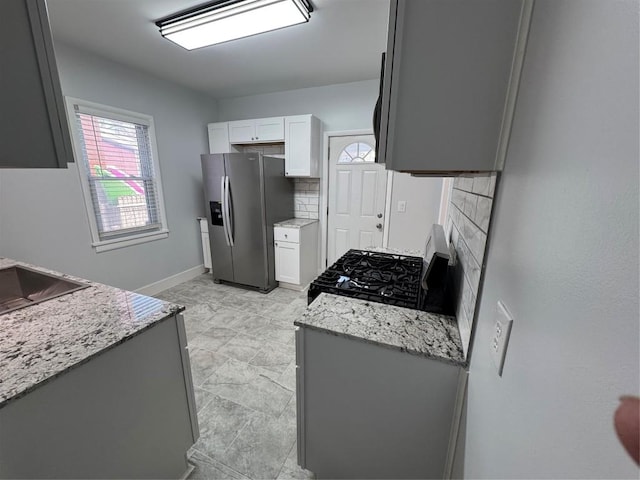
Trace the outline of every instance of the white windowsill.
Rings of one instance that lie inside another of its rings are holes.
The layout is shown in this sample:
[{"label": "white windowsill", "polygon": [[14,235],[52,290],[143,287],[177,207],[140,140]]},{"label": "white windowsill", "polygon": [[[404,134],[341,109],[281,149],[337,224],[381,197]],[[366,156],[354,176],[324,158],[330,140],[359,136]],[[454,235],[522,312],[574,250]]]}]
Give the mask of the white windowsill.
[{"label": "white windowsill", "polygon": [[92,245],[95,249],[96,253],[99,253],[135,245],[163,239],[168,237],[169,231],[167,230],[161,230],[148,233],[144,233],[116,239],[93,242]]}]

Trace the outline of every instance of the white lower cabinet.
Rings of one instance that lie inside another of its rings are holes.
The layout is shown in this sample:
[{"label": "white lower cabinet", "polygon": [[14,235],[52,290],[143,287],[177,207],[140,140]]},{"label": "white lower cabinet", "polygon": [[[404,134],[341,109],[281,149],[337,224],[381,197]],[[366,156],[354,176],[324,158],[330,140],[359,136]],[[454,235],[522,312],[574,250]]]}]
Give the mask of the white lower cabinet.
[{"label": "white lower cabinet", "polygon": [[318,254],[318,222],[314,221],[299,227],[274,227],[275,273],[276,279],[282,287],[302,290],[317,276]]},{"label": "white lower cabinet", "polygon": [[276,280],[280,282],[284,282],[292,284],[300,284],[300,244],[280,241],[275,243],[275,256]]}]

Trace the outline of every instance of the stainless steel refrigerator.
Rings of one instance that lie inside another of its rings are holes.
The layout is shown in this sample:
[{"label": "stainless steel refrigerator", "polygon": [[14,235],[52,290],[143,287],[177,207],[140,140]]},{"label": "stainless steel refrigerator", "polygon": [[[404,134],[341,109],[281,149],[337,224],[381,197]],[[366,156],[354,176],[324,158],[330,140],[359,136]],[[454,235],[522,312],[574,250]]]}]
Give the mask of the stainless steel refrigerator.
[{"label": "stainless steel refrigerator", "polygon": [[294,217],[294,183],[284,176],[284,159],[266,156],[256,153],[231,153],[227,154],[202,154],[201,159],[214,281],[236,284],[257,289],[266,293],[276,287],[273,232],[273,224]]}]

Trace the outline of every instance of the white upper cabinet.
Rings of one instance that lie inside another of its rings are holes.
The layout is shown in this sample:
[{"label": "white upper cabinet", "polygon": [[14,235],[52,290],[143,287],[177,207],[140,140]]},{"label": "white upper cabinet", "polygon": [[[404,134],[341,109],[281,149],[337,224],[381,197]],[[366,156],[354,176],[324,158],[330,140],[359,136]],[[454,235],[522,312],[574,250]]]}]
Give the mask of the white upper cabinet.
[{"label": "white upper cabinet", "polygon": [[289,177],[320,177],[320,147],[321,125],[319,119],[311,115],[285,116],[285,175]]},{"label": "white upper cabinet", "polygon": [[255,119],[228,122],[229,140],[231,144],[260,143],[284,142],[284,117],[271,117],[273,118]]},{"label": "white upper cabinet", "polygon": [[234,151],[230,145],[228,123],[226,122],[222,122],[218,123],[214,123],[208,124],[209,148],[211,154],[229,153]]},{"label": "white upper cabinet", "polygon": [[382,80],[380,126],[378,134],[378,159],[391,170],[448,176],[459,172],[501,170],[508,140],[531,12],[532,0],[433,0],[425,1],[391,0],[389,32],[384,72]]},{"label": "white upper cabinet", "polygon": [[0,15],[2,27],[0,31],[0,61],[2,65],[0,77],[0,167],[19,168],[66,168],[68,162],[74,162],[69,129],[58,75],[45,0],[5,0],[0,3]]},{"label": "white upper cabinet", "polygon": [[310,114],[302,115],[214,123],[208,124],[208,129],[210,153],[231,153],[239,151],[234,145],[271,143],[284,144],[285,152],[285,176],[292,177],[307,177],[320,178],[321,136],[321,123],[319,119]]}]

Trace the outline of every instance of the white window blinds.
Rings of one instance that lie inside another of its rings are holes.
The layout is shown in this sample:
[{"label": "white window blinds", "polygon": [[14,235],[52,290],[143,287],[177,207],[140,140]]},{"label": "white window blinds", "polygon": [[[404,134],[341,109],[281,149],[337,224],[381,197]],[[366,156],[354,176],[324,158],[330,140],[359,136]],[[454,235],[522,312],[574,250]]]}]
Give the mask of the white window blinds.
[{"label": "white window blinds", "polygon": [[99,240],[108,240],[162,229],[159,194],[150,137],[150,123],[142,119],[135,119],[109,112],[104,112],[80,105],[74,105],[76,126],[80,142],[84,174],[87,180],[96,221]]}]

